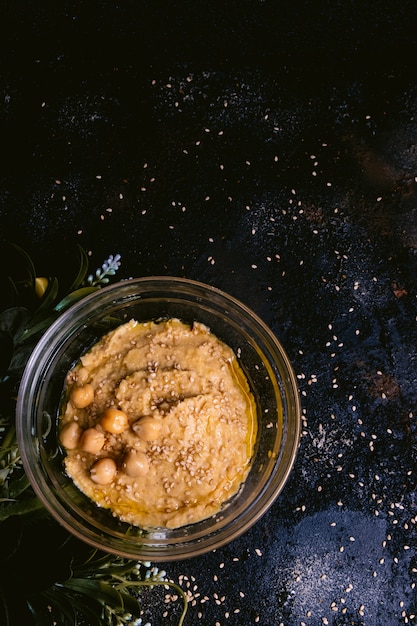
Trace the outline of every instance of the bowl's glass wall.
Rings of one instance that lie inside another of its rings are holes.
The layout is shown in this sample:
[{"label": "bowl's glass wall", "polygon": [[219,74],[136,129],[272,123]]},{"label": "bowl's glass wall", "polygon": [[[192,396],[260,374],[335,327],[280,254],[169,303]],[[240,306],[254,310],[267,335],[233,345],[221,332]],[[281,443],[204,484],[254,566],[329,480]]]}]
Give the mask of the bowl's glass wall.
[{"label": "bowl's glass wall", "polygon": [[[285,353],[277,340],[261,320],[236,300],[211,287],[183,279],[158,277],[125,281],[101,290],[83,300],[62,315],[40,340],[29,361],[22,380],[17,407],[17,423],[19,444],[25,469],[36,492],[50,512],[70,531],[95,546],[126,556],[156,561],[183,558],[199,554],[224,544],[245,531],[264,513],[283,488],[294,461],[298,445],[300,426],[300,405],[295,378]],[[220,513],[206,520],[179,529],[147,531],[120,522],[108,511],[98,507],[79,491],[63,471],[61,450],[57,437],[59,413],[66,374],[84,352],[109,331],[132,318],[142,321],[176,317],[186,322],[198,321],[207,325],[214,334],[230,346],[238,357],[256,399],[258,411],[258,441],[250,472],[240,491]]]}]

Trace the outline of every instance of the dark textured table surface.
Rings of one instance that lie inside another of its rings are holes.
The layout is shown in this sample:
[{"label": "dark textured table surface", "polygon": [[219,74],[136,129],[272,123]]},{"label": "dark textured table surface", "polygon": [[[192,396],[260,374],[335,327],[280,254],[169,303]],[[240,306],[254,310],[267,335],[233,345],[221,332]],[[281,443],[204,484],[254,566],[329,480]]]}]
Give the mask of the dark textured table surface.
[{"label": "dark textured table surface", "polygon": [[[417,624],[416,360],[417,356],[417,98],[415,2],[288,2],[247,0],[240,2],[109,2],[3,2],[0,11],[0,116],[2,165],[0,169],[0,237],[22,245],[41,259],[62,264],[77,243],[91,253],[92,267],[98,267],[109,254],[122,254],[119,276],[178,275],[206,282],[234,295],[254,310],[274,331],[287,350],[298,379],[303,409],[302,439],[294,470],[281,496],[249,532],[220,550],[191,560],[162,564],[168,575],[189,591],[190,603],[186,624],[288,626]],[[176,623],[162,596],[143,616],[154,625]]]}]

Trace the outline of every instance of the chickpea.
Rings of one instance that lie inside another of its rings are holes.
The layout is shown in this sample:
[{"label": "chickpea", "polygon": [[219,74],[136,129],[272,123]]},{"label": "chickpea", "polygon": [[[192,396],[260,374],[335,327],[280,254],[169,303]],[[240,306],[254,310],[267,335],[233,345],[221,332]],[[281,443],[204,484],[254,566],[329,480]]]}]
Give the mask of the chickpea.
[{"label": "chickpea", "polygon": [[105,457],[101,458],[95,462],[90,471],[90,476],[92,480],[96,483],[102,485],[110,484],[116,475],[117,471],[117,467],[116,462],[111,457]]},{"label": "chickpea", "polygon": [[156,419],[151,416],[144,416],[138,420],[132,425],[132,429],[139,438],[145,441],[153,441],[157,439],[159,435],[161,429],[161,425],[160,421]]},{"label": "chickpea", "polygon": [[66,449],[71,450],[75,449],[78,447],[81,436],[84,432],[77,422],[72,421],[65,424],[62,428],[60,434],[60,439],[61,443]]},{"label": "chickpea", "polygon": [[87,407],[93,401],[94,397],[94,390],[91,384],[87,384],[80,386],[77,385],[73,388],[70,395],[70,399],[71,403],[74,407],[79,409]]},{"label": "chickpea", "polygon": [[97,429],[93,427],[85,430],[82,435],[80,441],[80,447],[83,451],[88,452],[93,454],[97,454],[103,447],[105,442],[105,435]]},{"label": "chickpea", "polygon": [[122,469],[128,476],[132,477],[145,476],[149,470],[149,463],[145,453],[140,451],[130,450],[125,456],[122,465]]},{"label": "chickpea", "polygon": [[108,408],[104,413],[99,422],[105,431],[115,434],[120,434],[129,426],[127,414],[123,411],[115,408]]}]

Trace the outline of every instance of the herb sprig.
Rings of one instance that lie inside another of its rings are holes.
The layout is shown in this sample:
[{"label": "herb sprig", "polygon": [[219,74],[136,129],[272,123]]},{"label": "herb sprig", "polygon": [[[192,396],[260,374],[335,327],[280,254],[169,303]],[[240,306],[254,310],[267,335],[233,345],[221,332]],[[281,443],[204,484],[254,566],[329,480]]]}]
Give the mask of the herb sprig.
[{"label": "herb sprig", "polygon": [[[142,626],[140,589],[161,586],[175,588],[184,605],[177,626],[183,625],[187,610],[187,597],[180,585],[168,579],[165,573],[147,563],[123,558],[94,549],[73,537],[52,519],[33,491],[23,469],[17,443],[14,416],[20,379],[29,356],[41,335],[61,313],[78,300],[107,284],[121,266],[121,258],[119,254],[109,256],[95,272],[89,273],[89,257],[81,247],[77,247],[75,270],[67,288],[63,290],[59,276],[38,276],[34,263],[28,253],[17,245],[7,244],[7,257],[10,262],[5,276],[0,276],[0,290],[3,296],[0,307],[0,623],[5,626],[52,626],[57,623],[61,626],[76,626],[87,623],[91,626]],[[44,565],[39,572],[40,561]]]}]

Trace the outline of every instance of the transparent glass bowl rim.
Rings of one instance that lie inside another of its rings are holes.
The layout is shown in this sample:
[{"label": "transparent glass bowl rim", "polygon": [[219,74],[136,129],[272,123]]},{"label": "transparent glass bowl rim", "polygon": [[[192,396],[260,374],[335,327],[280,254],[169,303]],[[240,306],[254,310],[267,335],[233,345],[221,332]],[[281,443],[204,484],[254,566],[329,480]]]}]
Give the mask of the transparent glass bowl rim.
[{"label": "transparent glass bowl rim", "polygon": [[[296,378],[284,348],[271,330],[255,313],[239,300],[215,287],[195,280],[170,276],[154,276],[124,280],[104,287],[81,299],[60,315],[39,340],[28,361],[21,382],[17,402],[16,417],[18,442],[25,470],[35,492],[52,515],[74,535],[99,549],[130,558],[158,561],[187,558],[218,548],[244,533],[265,513],[282,490],[292,469],[297,453],[300,435],[301,409]],[[82,528],[73,526],[70,512],[63,516],[57,511],[54,500],[56,496],[47,485],[38,467],[34,443],[36,436],[34,425],[25,418],[28,411],[34,410],[27,406],[29,400],[33,400],[33,393],[42,382],[36,380],[36,372],[40,362],[45,364],[67,326],[82,325],[85,314],[96,308],[110,306],[119,301],[145,296],[154,290],[170,292],[170,297],[187,302],[187,294],[191,295],[197,305],[200,297],[202,301],[216,301],[226,312],[230,311],[250,322],[270,344],[283,365],[287,378],[287,386],[292,396],[290,400],[293,424],[291,437],[286,443],[288,460],[278,484],[270,483],[248,516],[244,514],[237,527],[232,521],[218,533],[214,532],[193,542],[192,536],[179,543],[163,545],[158,548],[144,544],[132,545],[127,537],[125,547],[118,542],[107,542],[98,532],[96,537]]]}]

